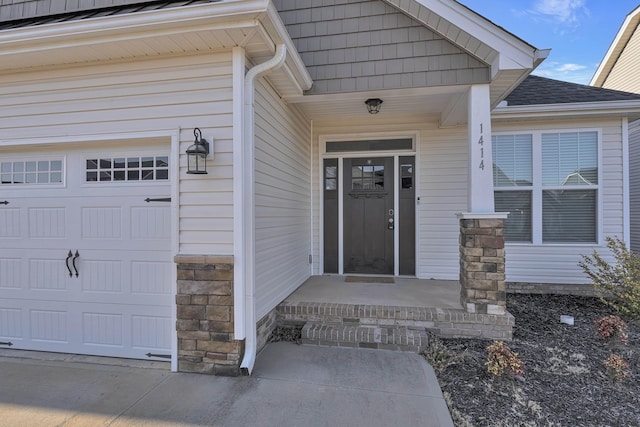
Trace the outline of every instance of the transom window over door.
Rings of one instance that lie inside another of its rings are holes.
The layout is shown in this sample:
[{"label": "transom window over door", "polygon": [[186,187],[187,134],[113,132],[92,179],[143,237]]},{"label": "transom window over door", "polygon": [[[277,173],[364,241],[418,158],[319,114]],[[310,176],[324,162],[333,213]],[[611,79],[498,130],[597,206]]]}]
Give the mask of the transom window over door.
[{"label": "transom window over door", "polygon": [[511,212],[506,222],[505,239],[510,242],[553,243],[597,243],[598,192],[599,188],[598,149],[599,132],[595,131],[578,132],[534,132],[526,134],[493,135],[493,166],[496,212]]}]

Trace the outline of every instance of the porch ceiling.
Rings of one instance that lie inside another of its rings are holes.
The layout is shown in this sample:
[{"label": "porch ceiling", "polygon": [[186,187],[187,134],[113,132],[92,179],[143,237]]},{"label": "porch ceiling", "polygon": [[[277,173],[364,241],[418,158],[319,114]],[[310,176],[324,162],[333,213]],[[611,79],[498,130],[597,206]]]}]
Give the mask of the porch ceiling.
[{"label": "porch ceiling", "polygon": [[418,89],[403,89],[386,91],[342,93],[319,95],[310,95],[288,98],[289,103],[298,105],[310,119],[323,122],[351,120],[360,118],[371,117],[364,102],[370,98],[381,98],[383,102],[379,115],[381,118],[420,117],[437,117],[442,124],[453,125],[467,122],[467,86],[454,86],[450,87],[422,88]]}]

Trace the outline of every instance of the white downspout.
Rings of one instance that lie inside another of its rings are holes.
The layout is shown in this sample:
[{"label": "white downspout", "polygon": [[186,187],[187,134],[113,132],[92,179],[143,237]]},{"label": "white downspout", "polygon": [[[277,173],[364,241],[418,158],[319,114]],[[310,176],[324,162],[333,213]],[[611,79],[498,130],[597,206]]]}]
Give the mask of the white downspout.
[{"label": "white downspout", "polygon": [[246,272],[244,288],[245,336],[246,336],[244,357],[240,366],[241,370],[247,374],[251,374],[255,362],[257,350],[257,338],[255,300],[255,190],[254,185],[255,179],[254,156],[255,141],[254,118],[254,100],[255,80],[263,75],[280,67],[284,64],[287,52],[284,44],[279,44],[276,48],[275,54],[273,58],[250,69],[245,76],[244,105],[244,144],[243,169],[244,173],[243,180],[243,194],[244,202],[243,225],[245,235],[244,250],[244,267]]}]

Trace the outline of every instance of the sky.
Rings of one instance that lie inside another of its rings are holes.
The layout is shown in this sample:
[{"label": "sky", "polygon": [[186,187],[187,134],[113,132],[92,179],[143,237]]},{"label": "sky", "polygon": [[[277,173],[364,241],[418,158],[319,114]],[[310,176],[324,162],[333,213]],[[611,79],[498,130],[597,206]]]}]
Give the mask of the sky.
[{"label": "sky", "polygon": [[539,49],[551,49],[550,55],[532,74],[582,84],[589,83],[628,14],[640,5],[640,0],[458,0],[458,1]]}]

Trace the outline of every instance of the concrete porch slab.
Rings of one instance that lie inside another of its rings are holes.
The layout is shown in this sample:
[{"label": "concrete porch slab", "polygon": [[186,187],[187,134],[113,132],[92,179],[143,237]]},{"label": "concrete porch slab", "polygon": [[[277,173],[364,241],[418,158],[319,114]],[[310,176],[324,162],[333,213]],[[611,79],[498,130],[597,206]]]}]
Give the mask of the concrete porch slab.
[{"label": "concrete porch slab", "polygon": [[457,281],[437,280],[429,280],[394,277],[394,284],[384,283],[371,283],[349,282],[344,281],[347,276],[329,275],[312,276],[283,302],[292,304],[309,301],[327,303],[380,305],[412,307],[436,307],[446,309],[463,309],[460,302],[460,286]]}]

